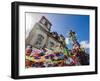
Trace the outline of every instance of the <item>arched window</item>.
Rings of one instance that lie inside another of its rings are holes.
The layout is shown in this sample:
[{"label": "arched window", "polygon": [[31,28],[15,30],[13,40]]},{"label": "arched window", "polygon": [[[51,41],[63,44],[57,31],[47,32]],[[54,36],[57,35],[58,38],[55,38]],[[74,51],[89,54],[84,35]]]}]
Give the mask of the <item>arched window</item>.
[{"label": "arched window", "polygon": [[38,34],[37,39],[35,43],[35,45],[37,48],[41,48],[41,45],[44,39],[44,37],[40,34]]},{"label": "arched window", "polygon": [[42,21],[42,25],[43,23],[45,26],[46,20],[44,19],[42,19],[41,23]]},{"label": "arched window", "polygon": [[53,41],[48,41],[47,46],[49,48],[55,47],[53,46],[55,45]]}]

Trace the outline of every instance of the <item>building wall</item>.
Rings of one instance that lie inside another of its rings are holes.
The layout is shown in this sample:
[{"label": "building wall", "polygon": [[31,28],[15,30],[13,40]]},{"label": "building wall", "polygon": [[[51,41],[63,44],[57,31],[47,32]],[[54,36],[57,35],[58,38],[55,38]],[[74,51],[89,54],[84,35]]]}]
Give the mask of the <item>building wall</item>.
[{"label": "building wall", "polygon": [[[42,24],[38,23],[36,23],[30,32],[29,35],[26,40],[26,45],[29,45],[27,44],[34,46],[32,47],[40,49],[44,47],[48,48],[55,47],[58,45],[59,45],[61,44],[57,41],[59,40],[55,40],[54,37],[51,36],[50,31],[47,31],[47,30]],[[55,45],[52,45],[53,44]]]},{"label": "building wall", "polygon": [[32,30],[29,34],[29,35],[26,40],[26,45],[30,44],[31,45],[36,48],[40,49],[41,47],[42,49],[45,44],[47,39],[47,35],[45,31],[42,30],[44,29],[40,27],[39,23],[36,23]]}]

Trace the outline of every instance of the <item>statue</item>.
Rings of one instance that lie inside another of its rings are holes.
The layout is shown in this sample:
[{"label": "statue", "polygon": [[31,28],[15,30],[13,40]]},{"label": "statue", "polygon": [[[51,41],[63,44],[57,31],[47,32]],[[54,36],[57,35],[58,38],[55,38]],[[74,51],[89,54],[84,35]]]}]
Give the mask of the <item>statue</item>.
[{"label": "statue", "polygon": [[70,30],[69,34],[68,32],[69,37],[73,43],[76,43],[77,39],[76,37],[76,33],[74,31]]}]

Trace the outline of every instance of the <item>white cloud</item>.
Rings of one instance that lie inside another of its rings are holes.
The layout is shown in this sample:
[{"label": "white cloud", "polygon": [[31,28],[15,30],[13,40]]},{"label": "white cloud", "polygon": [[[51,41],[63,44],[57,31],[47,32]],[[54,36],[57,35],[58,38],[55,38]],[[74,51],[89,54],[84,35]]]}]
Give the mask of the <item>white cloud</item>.
[{"label": "white cloud", "polygon": [[70,42],[68,37],[66,37],[65,40],[66,44],[69,44]]},{"label": "white cloud", "polygon": [[85,49],[89,48],[89,42],[87,41],[81,41],[80,43],[81,47],[85,48]]}]

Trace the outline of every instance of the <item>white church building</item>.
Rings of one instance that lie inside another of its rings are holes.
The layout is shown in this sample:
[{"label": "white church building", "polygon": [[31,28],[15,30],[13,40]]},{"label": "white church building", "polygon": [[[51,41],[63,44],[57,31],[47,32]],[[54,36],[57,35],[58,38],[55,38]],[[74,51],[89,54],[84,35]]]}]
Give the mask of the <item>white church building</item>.
[{"label": "white church building", "polygon": [[66,46],[65,41],[65,39],[63,35],[58,35],[58,33],[56,32],[52,32],[51,29],[52,25],[48,19],[46,19],[43,15],[42,18],[38,21],[40,22],[37,22],[29,33],[29,34],[25,41],[26,41],[26,46],[29,45],[33,45],[31,46],[38,49],[47,48],[49,49],[51,47],[56,47],[58,45],[64,47]]}]

